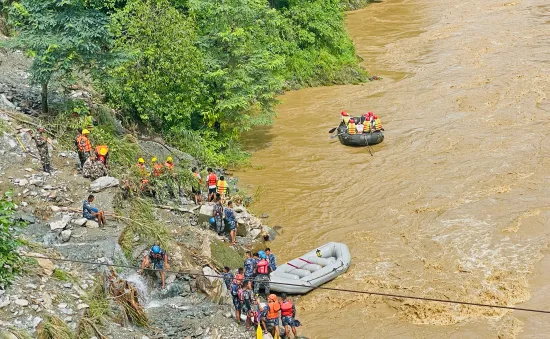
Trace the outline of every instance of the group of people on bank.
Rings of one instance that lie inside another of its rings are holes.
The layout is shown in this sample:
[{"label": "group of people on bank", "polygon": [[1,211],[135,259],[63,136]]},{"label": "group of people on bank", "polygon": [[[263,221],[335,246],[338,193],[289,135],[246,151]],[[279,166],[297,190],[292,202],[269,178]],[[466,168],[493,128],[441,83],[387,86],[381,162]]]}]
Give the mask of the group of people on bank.
[{"label": "group of people on bank", "polygon": [[380,131],[384,131],[384,130],[379,117],[372,112],[368,112],[359,117],[354,117],[350,116],[347,112],[343,111],[341,113],[341,121],[340,126],[347,126],[347,133],[351,135],[366,133],[371,133]]},{"label": "group of people on bank", "polygon": [[94,180],[100,177],[108,175],[107,164],[109,153],[109,147],[106,145],[97,145],[94,149],[89,138],[90,130],[86,128],[77,131],[77,135],[75,138],[74,143],[79,159],[80,168],[84,177]]},{"label": "group of people on bank", "polygon": [[[295,319],[296,313],[296,309],[291,299],[290,300],[284,292],[279,298],[274,294],[270,293],[269,278],[270,273],[277,269],[277,265],[275,256],[271,251],[269,247],[264,250],[253,254],[249,251],[246,252],[246,258],[242,267],[238,269],[236,274],[231,273],[230,268],[226,266],[222,275],[229,292],[233,300],[237,322],[241,324],[241,314],[246,318],[245,325],[247,329],[258,326],[266,333],[269,331],[276,338],[280,336],[279,329],[280,322],[284,328],[285,335],[289,338],[291,331],[296,338],[296,328],[300,323]],[[259,297],[259,294],[262,288],[268,303],[262,303]]]}]

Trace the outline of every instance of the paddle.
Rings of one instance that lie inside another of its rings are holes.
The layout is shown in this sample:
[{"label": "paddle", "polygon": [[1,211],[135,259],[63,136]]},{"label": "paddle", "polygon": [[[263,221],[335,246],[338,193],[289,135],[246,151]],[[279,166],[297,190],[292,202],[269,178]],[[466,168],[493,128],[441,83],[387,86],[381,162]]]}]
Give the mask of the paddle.
[{"label": "paddle", "polygon": [[331,129],[330,128],[329,133],[333,133],[338,127],[336,127]]},{"label": "paddle", "polygon": [[[372,153],[371,147],[368,142],[368,137],[364,140],[366,140],[368,150],[371,156],[373,156],[373,151]],[[370,132],[369,133],[370,135]]]},{"label": "paddle", "polygon": [[345,132],[341,133],[340,133],[336,135],[330,136],[330,139],[333,139],[339,136],[340,135],[344,134]]}]

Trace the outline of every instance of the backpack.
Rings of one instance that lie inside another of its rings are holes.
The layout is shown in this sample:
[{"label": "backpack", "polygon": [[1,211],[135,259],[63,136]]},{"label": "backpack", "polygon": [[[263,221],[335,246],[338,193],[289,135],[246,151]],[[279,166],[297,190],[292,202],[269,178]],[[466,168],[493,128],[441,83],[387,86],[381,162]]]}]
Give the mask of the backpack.
[{"label": "backpack", "polygon": [[240,290],[238,285],[234,284],[232,284],[231,287],[231,295],[234,297],[238,297],[239,295],[239,290]]},{"label": "backpack", "polygon": [[257,270],[259,274],[268,274],[268,270],[269,264],[267,260],[265,259],[263,259],[259,261],[257,265]]},{"label": "backpack", "polygon": [[243,300],[244,302],[244,292],[242,288],[239,288],[237,292],[238,296],[238,300],[242,302]]}]

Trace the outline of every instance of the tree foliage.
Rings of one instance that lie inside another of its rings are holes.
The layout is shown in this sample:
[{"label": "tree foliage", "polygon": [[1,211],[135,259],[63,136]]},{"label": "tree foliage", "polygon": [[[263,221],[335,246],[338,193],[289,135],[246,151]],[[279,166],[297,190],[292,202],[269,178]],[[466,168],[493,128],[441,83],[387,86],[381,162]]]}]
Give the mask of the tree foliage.
[{"label": "tree foliage", "polygon": [[15,275],[21,271],[21,264],[22,260],[17,250],[21,243],[13,232],[25,225],[23,222],[14,218],[15,206],[11,199],[11,192],[9,192],[4,194],[4,196],[0,198],[0,288],[4,289],[12,283]]}]

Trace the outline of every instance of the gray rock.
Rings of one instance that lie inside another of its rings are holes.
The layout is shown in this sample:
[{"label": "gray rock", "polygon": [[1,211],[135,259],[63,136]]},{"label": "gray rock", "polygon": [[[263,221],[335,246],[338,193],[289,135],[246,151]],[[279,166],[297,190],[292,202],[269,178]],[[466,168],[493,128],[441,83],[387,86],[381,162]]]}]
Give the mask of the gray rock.
[{"label": "gray rock", "polygon": [[49,224],[52,231],[54,230],[63,229],[65,228],[72,218],[71,215],[63,214],[58,214],[51,220]]},{"label": "gray rock", "polygon": [[276,231],[271,228],[272,227],[266,226],[264,225],[262,228],[264,233],[268,235],[269,238],[267,240],[271,241],[275,240],[275,239],[277,236],[278,235]]},{"label": "gray rock", "polygon": [[34,327],[32,328],[36,328],[38,325],[42,320],[43,319],[39,317],[35,317],[33,320],[32,326]]},{"label": "gray rock", "polygon": [[6,330],[0,330],[0,339],[18,339],[18,337],[12,333]]},{"label": "gray rock", "polygon": [[83,226],[87,223],[88,220],[85,218],[77,218],[79,219],[74,219],[70,222],[74,225],[82,227]]},{"label": "gray rock", "polygon": [[70,230],[64,230],[61,232],[61,236],[62,242],[68,242],[70,240],[72,233],[72,231]]},{"label": "gray rock", "polygon": [[29,181],[30,185],[33,185],[37,187],[40,187],[44,185],[44,182],[42,180],[38,179],[32,179]]},{"label": "gray rock", "polygon": [[249,233],[249,234],[253,239],[257,239],[260,235],[261,234],[261,230],[259,229],[252,229]]},{"label": "gray rock", "polygon": [[58,306],[59,309],[65,309],[67,306],[67,304],[65,303],[60,303]]},{"label": "gray rock", "polygon": [[213,212],[213,206],[215,205],[209,204],[205,204],[200,207],[199,212],[198,222],[201,223],[205,222],[209,222],[209,220],[212,216]]},{"label": "gray rock", "polygon": [[9,298],[7,298],[1,301],[0,302],[0,309],[5,307],[9,305],[10,305],[10,301]]},{"label": "gray rock", "polygon": [[24,186],[28,184],[30,182],[26,179],[20,179],[18,183],[19,186]]},{"label": "gray rock", "polygon": [[77,307],[78,310],[83,310],[81,309],[89,308],[89,305],[84,303],[80,303],[82,304],[78,304]]},{"label": "gray rock", "polygon": [[16,109],[16,106],[9,100],[8,99],[5,94],[0,94],[0,108]]},{"label": "gray rock", "polygon": [[29,301],[25,299],[19,299],[15,300],[15,302],[16,305],[24,307],[29,305]]},{"label": "gray rock", "polygon": [[37,285],[29,283],[30,284],[26,284],[25,287],[31,289],[35,290],[39,287]]},{"label": "gray rock", "polygon": [[99,224],[96,221],[92,220],[87,220],[86,225],[85,223],[85,227],[90,228],[99,228]]},{"label": "gray rock", "polygon": [[97,193],[105,189],[110,187],[114,187],[119,185],[119,180],[113,177],[105,176],[106,177],[101,177],[97,179],[93,182],[91,183],[90,188],[91,192]]}]

